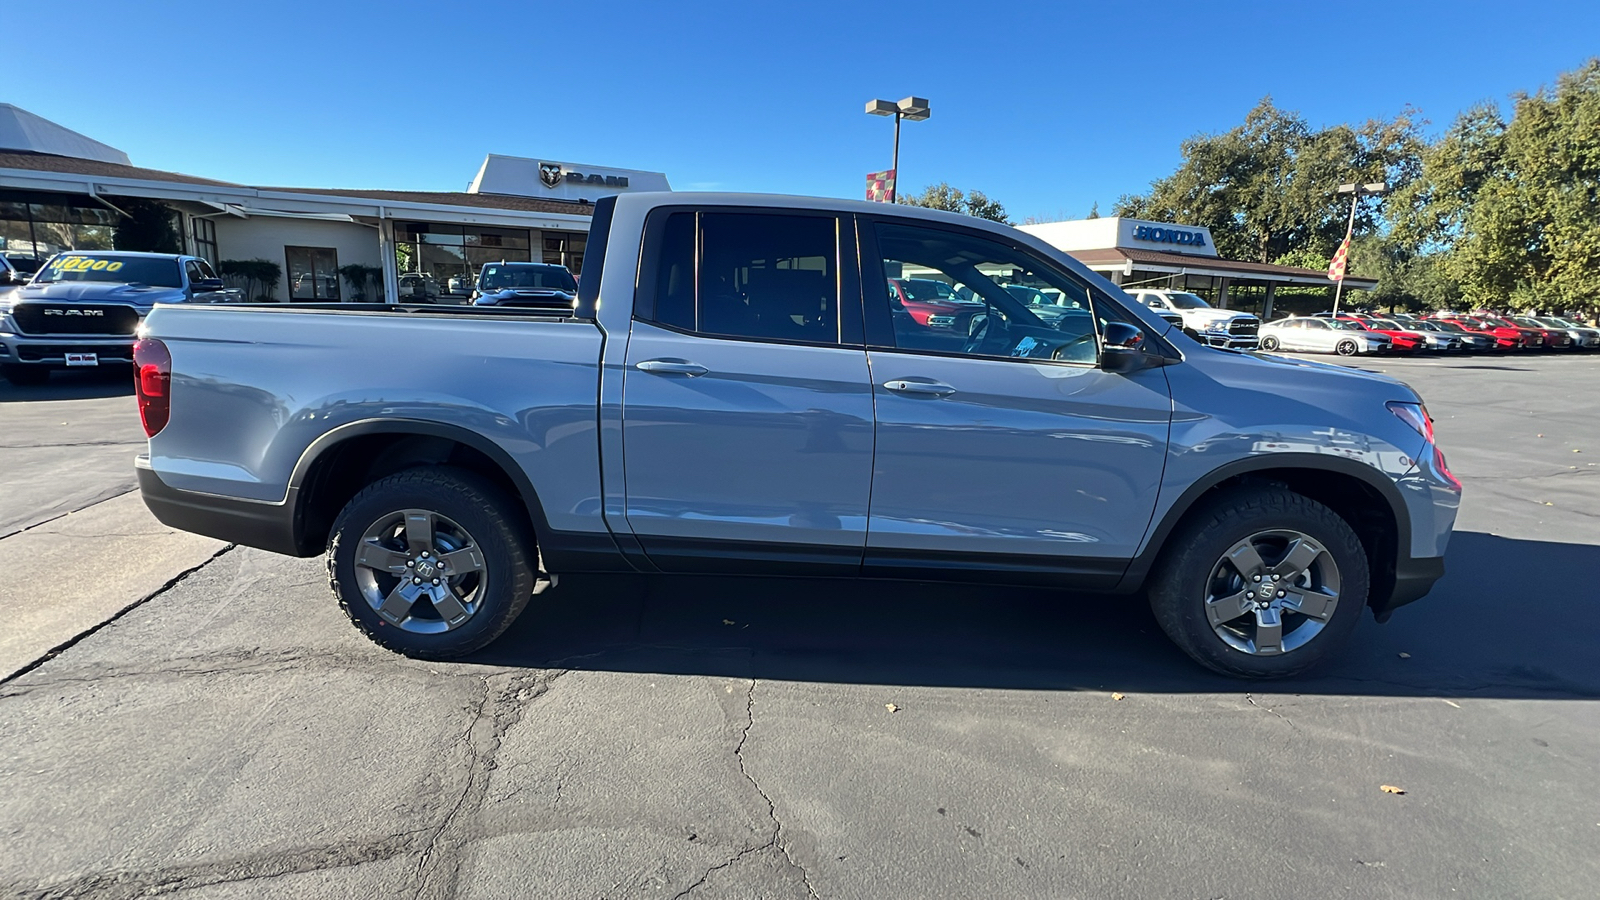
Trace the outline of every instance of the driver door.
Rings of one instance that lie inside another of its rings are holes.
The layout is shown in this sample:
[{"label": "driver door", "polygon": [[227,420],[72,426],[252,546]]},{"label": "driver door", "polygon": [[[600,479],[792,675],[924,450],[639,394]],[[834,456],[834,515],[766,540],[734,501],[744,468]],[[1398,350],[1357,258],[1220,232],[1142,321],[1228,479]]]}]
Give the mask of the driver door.
[{"label": "driver door", "polygon": [[[1161,368],[1116,375],[1098,367],[1098,322],[1092,303],[1110,303],[1056,265],[984,233],[940,225],[884,219],[861,226],[863,282],[876,419],[872,492],[868,515],[865,565],[872,569],[912,572],[930,567],[1019,570],[1085,575],[1094,586],[1116,580],[1137,550],[1151,519],[1164,463],[1171,415],[1170,392]],[[941,280],[968,288],[986,309],[970,334],[940,333],[893,315],[889,294],[872,288],[898,277]],[[1046,323],[1006,290],[1008,284],[1061,293],[1076,312]]]}]

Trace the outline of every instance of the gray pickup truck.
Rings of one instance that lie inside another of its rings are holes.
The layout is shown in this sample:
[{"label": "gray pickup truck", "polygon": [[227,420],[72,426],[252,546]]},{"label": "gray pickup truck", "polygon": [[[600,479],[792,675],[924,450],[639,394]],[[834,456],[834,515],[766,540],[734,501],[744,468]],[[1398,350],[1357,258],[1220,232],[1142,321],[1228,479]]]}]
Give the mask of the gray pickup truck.
[{"label": "gray pickup truck", "polygon": [[54,369],[131,363],[135,333],[142,319],[158,304],[193,302],[234,302],[242,299],[239,290],[226,288],[204,259],[182,255],[113,251],[71,251],[52,256],[26,284],[0,296],[0,373],[15,384],[42,384]]},{"label": "gray pickup truck", "polygon": [[[168,525],[292,556],[326,554],[335,596],[357,627],[383,646],[421,658],[458,658],[490,643],[562,574],[579,572],[708,573],[932,579],[1058,586],[1066,603],[1144,593],[1169,637],[1205,667],[1243,677],[1288,676],[1329,655],[1370,608],[1381,621],[1438,580],[1460,495],[1418,395],[1398,381],[1356,370],[1206,348],[1064,254],[1025,233],[958,214],[861,202],[752,195],[641,193],[597,202],[578,295],[562,307],[312,305],[158,307],[135,351],[148,452],[136,461],[145,502]],[[985,309],[970,330],[930,329],[893,304],[884,285],[897,278],[935,279],[970,288]],[[1043,321],[1007,287],[1021,284],[1062,296],[1094,314]]]}]

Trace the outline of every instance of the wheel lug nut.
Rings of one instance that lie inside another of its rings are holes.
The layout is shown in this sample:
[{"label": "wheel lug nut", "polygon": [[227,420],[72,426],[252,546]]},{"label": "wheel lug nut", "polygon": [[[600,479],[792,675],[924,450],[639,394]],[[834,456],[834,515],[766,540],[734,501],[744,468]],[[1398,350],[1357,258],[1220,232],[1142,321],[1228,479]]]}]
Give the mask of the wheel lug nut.
[{"label": "wheel lug nut", "polygon": [[1277,595],[1280,599],[1286,596],[1286,592],[1284,591],[1279,591],[1278,590]]},{"label": "wheel lug nut", "polygon": [[405,563],[408,568],[415,566],[415,561],[409,560]]},{"label": "wheel lug nut", "polygon": [[1260,574],[1252,576],[1252,580],[1256,582],[1261,582],[1261,578]]},{"label": "wheel lug nut", "polygon": [[1250,599],[1254,599],[1255,597],[1255,593],[1253,592],[1247,592],[1247,598]]},{"label": "wheel lug nut", "polygon": [[420,556],[425,559],[429,557],[430,554],[429,551],[423,551]]},{"label": "wheel lug nut", "polygon": [[432,584],[436,586],[440,584],[440,579],[436,578],[432,580]]},{"label": "wheel lug nut", "polygon": [[413,583],[416,584],[421,584],[421,578],[418,578],[414,577],[413,579]]},{"label": "wheel lug nut", "polygon": [[1280,576],[1275,574],[1271,576],[1271,580],[1275,582],[1279,580]]}]

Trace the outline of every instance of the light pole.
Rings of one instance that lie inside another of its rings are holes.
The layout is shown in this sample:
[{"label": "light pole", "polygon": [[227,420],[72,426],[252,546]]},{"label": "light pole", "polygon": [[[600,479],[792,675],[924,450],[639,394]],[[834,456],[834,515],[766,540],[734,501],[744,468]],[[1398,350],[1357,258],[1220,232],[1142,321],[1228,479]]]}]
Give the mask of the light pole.
[{"label": "light pole", "polygon": [[887,116],[893,115],[895,120],[893,160],[891,169],[895,185],[890,194],[890,202],[897,203],[899,178],[898,159],[901,120],[919,121],[928,119],[930,115],[929,103],[925,98],[907,97],[896,103],[879,99],[868,101],[865,112],[872,115]]},{"label": "light pole", "polygon": [[[1352,195],[1352,203],[1343,248],[1346,254],[1345,264],[1348,268],[1348,250],[1353,231],[1354,218],[1359,200],[1363,196],[1375,196],[1384,194],[1389,190],[1386,181],[1362,184],[1345,184],[1338,186],[1336,193],[1348,193]],[[1333,308],[1333,318],[1337,320],[1344,278],[1342,271],[1340,277],[1336,282],[1336,292]]]}]

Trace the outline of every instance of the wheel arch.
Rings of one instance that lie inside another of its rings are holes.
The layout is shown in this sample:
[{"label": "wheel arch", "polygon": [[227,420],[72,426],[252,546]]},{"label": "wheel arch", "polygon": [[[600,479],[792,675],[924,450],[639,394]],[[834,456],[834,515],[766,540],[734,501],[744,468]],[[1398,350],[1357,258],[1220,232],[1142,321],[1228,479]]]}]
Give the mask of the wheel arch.
[{"label": "wheel arch", "polygon": [[1273,454],[1237,460],[1219,467],[1187,488],[1154,527],[1143,551],[1131,562],[1116,590],[1120,592],[1139,591],[1177,526],[1204,507],[1204,501],[1222,490],[1255,484],[1278,485],[1326,505],[1350,524],[1367,551],[1370,574],[1369,606],[1380,609],[1394,591],[1402,540],[1411,534],[1410,516],[1403,497],[1393,481],[1371,466],[1353,460],[1310,454]]},{"label": "wheel arch", "polygon": [[297,552],[302,556],[315,555],[325,547],[333,521],[347,502],[367,484],[396,472],[423,465],[453,465],[489,479],[495,486],[518,496],[537,541],[549,532],[547,520],[532,482],[507,451],[488,438],[459,426],[423,420],[385,418],[347,423],[320,436],[303,452],[290,477],[289,491],[294,503],[294,533]]}]

